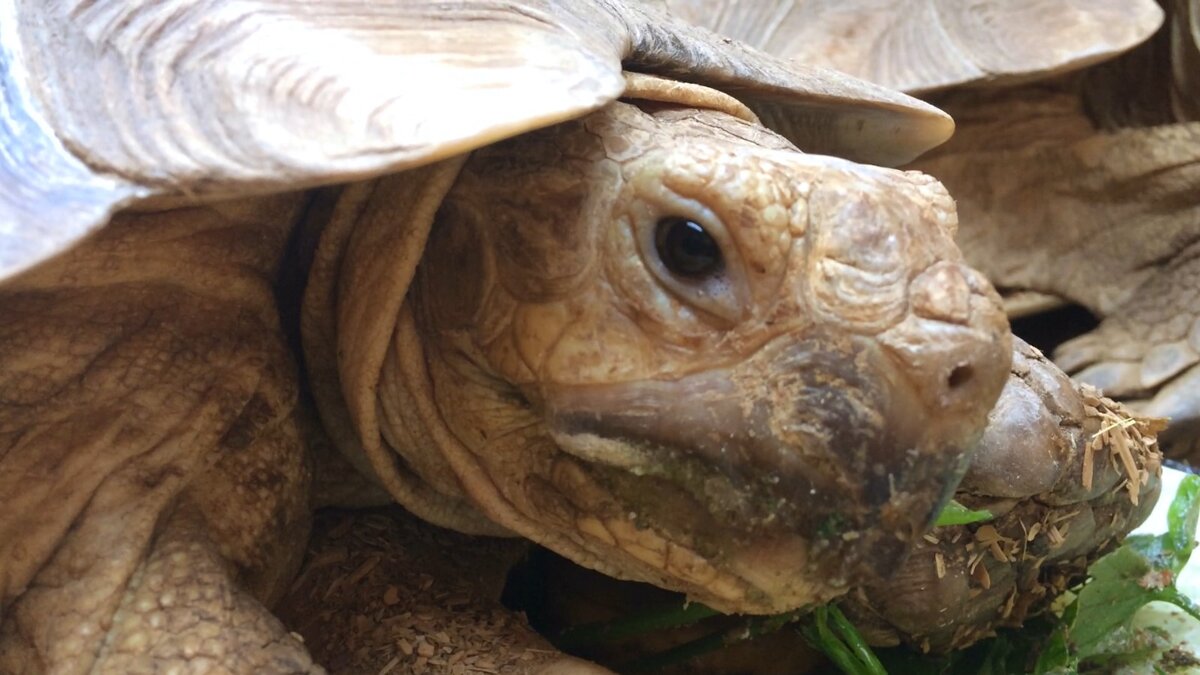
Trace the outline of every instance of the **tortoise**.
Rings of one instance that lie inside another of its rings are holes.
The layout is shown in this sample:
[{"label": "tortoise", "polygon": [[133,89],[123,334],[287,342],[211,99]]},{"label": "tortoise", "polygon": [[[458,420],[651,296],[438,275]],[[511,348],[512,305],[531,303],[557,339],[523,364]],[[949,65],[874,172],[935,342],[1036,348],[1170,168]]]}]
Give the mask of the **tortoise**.
[{"label": "tortoise", "polygon": [[[346,3],[252,2],[100,2],[0,4],[0,382],[0,672],[315,671],[303,644],[266,610],[286,591],[300,562],[317,484],[350,486],[337,497],[364,503],[385,494],[428,522],[470,534],[521,535],[604,572],[673,588],[727,612],[771,613],[823,601],[887,574],[904,558],[957,484],[1009,375],[1013,347],[997,294],[953,246],[954,204],[933,178],[874,166],[907,162],[950,134],[950,119],[931,105],[836,73],[784,62],[662,16],[653,7],[607,0],[565,9],[553,2]],[[324,433],[368,484],[338,473],[337,460],[314,451]],[[303,278],[301,303],[279,280]]]},{"label": "tortoise", "polygon": [[761,0],[736,4],[710,0],[670,0],[669,7],[680,18],[706,26],[780,56],[828,66],[926,99],[953,114],[959,128],[953,140],[911,166],[940,178],[956,198],[962,223],[958,240],[969,262],[1009,295],[1012,316],[1032,314],[1067,302],[1082,305],[1100,324],[1055,348],[1054,358],[1069,374],[1125,401],[1144,414],[1172,419],[1161,440],[1168,455],[1200,462],[1200,299],[1197,295],[1200,188],[1200,7],[1192,0],[1134,1],[956,3],[922,0],[894,3]]}]

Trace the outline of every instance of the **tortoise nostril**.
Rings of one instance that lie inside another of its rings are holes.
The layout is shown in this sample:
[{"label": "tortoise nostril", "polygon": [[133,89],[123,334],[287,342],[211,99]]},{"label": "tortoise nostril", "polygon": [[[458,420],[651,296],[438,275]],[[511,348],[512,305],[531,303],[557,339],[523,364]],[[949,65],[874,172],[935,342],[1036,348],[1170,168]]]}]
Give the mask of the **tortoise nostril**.
[{"label": "tortoise nostril", "polygon": [[959,365],[952,370],[947,380],[947,384],[950,389],[957,389],[970,382],[974,376],[974,370],[972,366],[968,365]]}]

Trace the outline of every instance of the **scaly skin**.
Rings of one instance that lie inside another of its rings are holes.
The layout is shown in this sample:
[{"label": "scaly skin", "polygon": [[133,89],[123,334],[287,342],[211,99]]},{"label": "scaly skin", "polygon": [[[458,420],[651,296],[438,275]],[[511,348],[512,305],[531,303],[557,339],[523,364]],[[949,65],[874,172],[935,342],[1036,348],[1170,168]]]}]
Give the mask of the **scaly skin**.
[{"label": "scaly skin", "polygon": [[308,672],[313,666],[304,649],[262,605],[281,596],[296,569],[308,527],[308,463],[294,419],[297,397],[297,370],[280,332],[271,286],[282,245],[303,200],[293,195],[171,212],[124,215],[87,244],[11,282],[0,291],[0,505],[0,673],[106,673],[193,672],[220,667],[236,672]]}]

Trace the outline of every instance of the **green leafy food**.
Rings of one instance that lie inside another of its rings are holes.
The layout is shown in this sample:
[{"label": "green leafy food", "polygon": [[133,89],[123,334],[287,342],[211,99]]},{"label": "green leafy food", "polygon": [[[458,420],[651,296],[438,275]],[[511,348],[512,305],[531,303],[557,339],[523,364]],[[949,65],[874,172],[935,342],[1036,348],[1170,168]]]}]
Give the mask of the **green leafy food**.
[{"label": "green leafy food", "polygon": [[851,675],[888,675],[886,671],[872,650],[853,625],[835,605],[826,605],[815,609],[802,627],[801,632],[812,645],[822,651],[842,671]]},{"label": "green leafy food", "polygon": [[1193,602],[1174,588],[1174,580],[1187,562],[1195,545],[1195,530],[1200,509],[1200,477],[1188,476],[1182,482],[1168,513],[1168,531],[1161,535],[1138,535],[1127,538],[1125,545],[1094,563],[1089,569],[1090,579],[1078,592],[1072,621],[1066,627],[1072,650],[1081,660],[1136,651],[1140,637],[1130,626],[1134,613],[1147,603],[1158,600],[1174,604],[1198,619],[1200,614]]},{"label": "green leafy food", "polygon": [[1154,577],[1155,571],[1147,559],[1130,547],[1123,547],[1098,561],[1090,568],[1091,581],[1082,588],[1076,600],[1078,619],[1068,627],[1071,644],[1082,659],[1096,655],[1123,651],[1134,635],[1128,625],[1134,613],[1147,603],[1156,599],[1156,589],[1144,586],[1146,579]]},{"label": "green leafy food", "polygon": [[971,510],[955,500],[951,500],[939,514],[935,522],[935,527],[962,525],[991,520],[995,517],[991,512],[984,510]]},{"label": "green leafy food", "polygon": [[[719,631],[656,654],[640,657],[618,665],[617,670],[623,673],[634,673],[653,672],[663,668],[680,664],[697,657],[774,632],[786,625],[796,622],[807,611],[799,610],[792,612],[770,616],[759,616],[746,619],[733,628]],[[877,673],[864,673],[864,675],[887,675],[881,671]]]},{"label": "green leafy food", "polygon": [[1176,576],[1187,563],[1196,544],[1194,536],[1197,528],[1197,520],[1200,515],[1200,479],[1195,476],[1188,476],[1181,484],[1168,512],[1168,532],[1162,535],[1134,535],[1126,538],[1125,547],[1134,549],[1143,557],[1149,560],[1156,569],[1163,570],[1169,569]]},{"label": "green leafy food", "polygon": [[1048,637],[1044,642],[1042,648],[1035,665],[1034,672],[1039,675],[1061,672],[1076,672],[1078,665],[1079,658],[1072,653],[1068,643],[1065,628],[1061,625],[1057,625],[1050,632]]},{"label": "green leafy food", "polygon": [[555,641],[560,648],[569,651],[593,644],[619,641],[627,638],[663,630],[694,624],[720,613],[700,603],[685,603],[681,605],[654,608],[644,613],[623,617],[617,620],[574,626],[564,631]]}]

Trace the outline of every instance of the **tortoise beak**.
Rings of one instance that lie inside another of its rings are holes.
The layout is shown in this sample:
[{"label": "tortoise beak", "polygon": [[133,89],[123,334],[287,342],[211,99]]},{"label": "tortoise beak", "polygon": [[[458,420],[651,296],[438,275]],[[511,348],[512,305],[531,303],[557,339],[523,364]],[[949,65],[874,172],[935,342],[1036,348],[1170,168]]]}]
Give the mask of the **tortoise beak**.
[{"label": "tortoise beak", "polygon": [[[755,587],[773,612],[814,601],[814,580],[821,580],[816,595],[833,596],[848,586],[885,577],[896,568],[958,482],[966,466],[966,451],[978,437],[999,387],[989,368],[963,364],[961,349],[949,356],[957,365],[944,368],[915,363],[868,335],[810,335],[776,337],[740,363],[669,380],[544,388],[540,397],[551,432],[560,448],[579,459],[585,470],[656,530],[670,532]],[[949,380],[944,371],[960,373]]]}]

